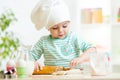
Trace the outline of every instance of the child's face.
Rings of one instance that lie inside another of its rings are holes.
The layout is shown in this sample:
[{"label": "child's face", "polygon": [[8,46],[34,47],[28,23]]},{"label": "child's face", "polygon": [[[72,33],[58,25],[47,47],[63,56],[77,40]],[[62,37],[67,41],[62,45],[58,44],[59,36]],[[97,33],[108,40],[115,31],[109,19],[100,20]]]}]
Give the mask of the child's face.
[{"label": "child's face", "polygon": [[67,34],[69,31],[69,24],[70,22],[69,21],[65,21],[65,22],[60,23],[56,25],[55,25],[49,29],[51,34],[53,38],[64,38]]}]

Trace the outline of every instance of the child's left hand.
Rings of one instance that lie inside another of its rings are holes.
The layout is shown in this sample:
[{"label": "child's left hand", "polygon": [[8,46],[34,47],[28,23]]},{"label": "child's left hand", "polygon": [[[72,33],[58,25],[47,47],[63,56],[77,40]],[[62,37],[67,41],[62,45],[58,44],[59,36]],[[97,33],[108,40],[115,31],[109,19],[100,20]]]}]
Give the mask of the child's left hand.
[{"label": "child's left hand", "polygon": [[84,62],[90,61],[89,60],[89,53],[95,51],[96,51],[94,47],[92,48],[87,49],[84,53],[77,58],[72,59],[70,63],[70,68],[73,68],[78,65]]},{"label": "child's left hand", "polygon": [[73,68],[82,62],[81,58],[77,57],[79,58],[75,58],[71,60],[70,64],[70,68]]},{"label": "child's left hand", "polygon": [[90,48],[85,51],[80,57],[72,59],[70,63],[70,68],[73,68],[78,65],[84,62],[89,61],[90,58],[89,55],[90,52],[97,52],[95,51],[100,52],[108,52],[105,50],[107,50],[104,46],[98,45],[94,46],[97,48],[92,47],[94,48]]}]

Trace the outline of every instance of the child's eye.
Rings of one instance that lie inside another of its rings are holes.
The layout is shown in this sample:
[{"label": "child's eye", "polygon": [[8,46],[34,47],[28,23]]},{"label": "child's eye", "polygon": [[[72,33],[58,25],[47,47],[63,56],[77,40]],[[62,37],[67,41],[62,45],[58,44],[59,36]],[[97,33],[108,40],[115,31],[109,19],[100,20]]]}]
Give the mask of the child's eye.
[{"label": "child's eye", "polygon": [[63,28],[67,28],[67,26],[63,26]]},{"label": "child's eye", "polygon": [[59,29],[57,27],[55,28],[51,28],[54,30]]}]

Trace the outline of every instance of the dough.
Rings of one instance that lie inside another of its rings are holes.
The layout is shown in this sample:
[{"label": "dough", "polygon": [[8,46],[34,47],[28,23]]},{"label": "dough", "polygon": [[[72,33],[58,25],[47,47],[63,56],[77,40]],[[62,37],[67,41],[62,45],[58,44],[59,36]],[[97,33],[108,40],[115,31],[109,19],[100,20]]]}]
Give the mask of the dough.
[{"label": "dough", "polygon": [[58,71],[56,72],[51,73],[54,75],[66,75],[68,71]]},{"label": "dough", "polygon": [[67,74],[70,75],[77,74],[81,74],[81,73],[80,69],[72,69],[68,71]]}]

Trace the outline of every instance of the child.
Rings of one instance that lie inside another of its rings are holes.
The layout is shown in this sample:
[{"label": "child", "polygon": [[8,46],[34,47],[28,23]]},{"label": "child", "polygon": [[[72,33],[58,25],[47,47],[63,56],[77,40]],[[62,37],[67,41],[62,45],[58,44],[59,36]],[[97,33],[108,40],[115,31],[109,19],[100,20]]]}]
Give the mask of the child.
[{"label": "child", "polygon": [[[65,3],[61,0],[40,0],[40,1],[33,10],[32,13],[31,17],[32,21],[35,25],[36,29],[40,30],[41,29],[44,27],[50,31],[50,35],[41,37],[38,41],[34,46],[31,52],[32,55],[35,61],[36,61],[40,58],[43,53],[44,56],[44,60],[45,58],[44,64],[48,66],[60,66],[73,68],[77,65],[89,60],[89,55],[87,54],[91,51],[94,51],[93,45],[86,42],[81,38],[78,36],[77,36],[69,30],[69,25],[71,21],[68,8]],[[39,69],[38,68],[39,65],[41,69],[42,68],[38,63],[37,61],[35,69]],[[80,57],[81,50],[83,53]]]}]

